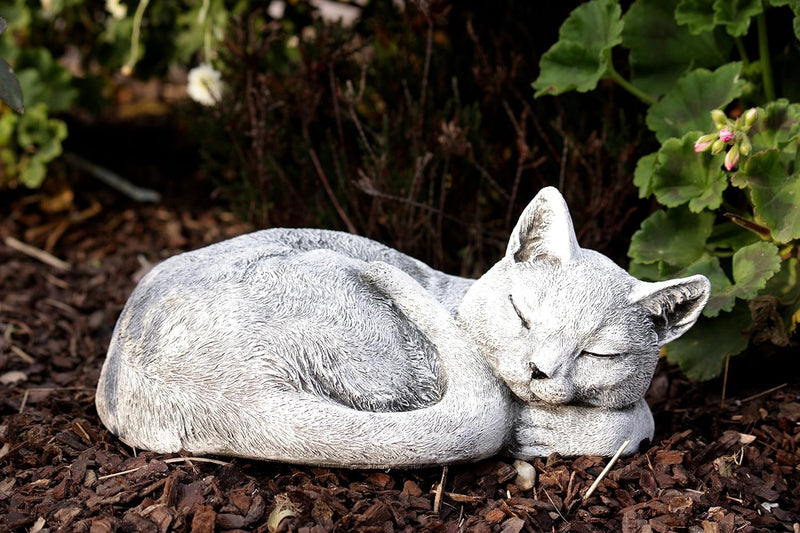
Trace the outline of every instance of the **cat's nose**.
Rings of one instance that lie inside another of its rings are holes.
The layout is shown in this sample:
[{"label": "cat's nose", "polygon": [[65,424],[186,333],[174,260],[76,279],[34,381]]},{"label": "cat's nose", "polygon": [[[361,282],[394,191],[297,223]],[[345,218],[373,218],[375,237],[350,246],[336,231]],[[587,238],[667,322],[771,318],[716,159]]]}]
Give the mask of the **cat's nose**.
[{"label": "cat's nose", "polygon": [[537,380],[550,378],[547,374],[538,368],[534,361],[529,363],[531,370],[532,374],[531,378]]}]

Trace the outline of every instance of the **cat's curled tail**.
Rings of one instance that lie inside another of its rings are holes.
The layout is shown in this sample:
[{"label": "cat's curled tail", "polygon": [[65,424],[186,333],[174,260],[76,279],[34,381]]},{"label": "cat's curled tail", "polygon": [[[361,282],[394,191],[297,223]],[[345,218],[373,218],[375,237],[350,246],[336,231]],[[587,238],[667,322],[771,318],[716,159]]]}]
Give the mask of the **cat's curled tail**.
[{"label": "cat's curled tail", "polygon": [[[448,311],[418,283],[401,270],[381,262],[372,262],[365,268],[363,279],[395,304],[401,312],[423,332],[437,349],[442,368],[443,394],[438,402],[428,407],[400,412],[377,412],[361,411],[291,388],[243,391],[247,401],[238,402],[221,394],[212,401],[205,395],[202,401],[166,383],[145,375],[132,365],[125,365],[112,340],[108,358],[116,358],[114,371],[103,372],[96,400],[97,410],[106,426],[132,446],[163,452],[175,452],[182,449],[197,454],[220,454],[286,462],[358,468],[415,467],[480,459],[497,453],[506,442],[515,412],[508,390],[494,375],[478,348],[458,326]],[[254,363],[249,382],[257,382],[259,367]]]}]

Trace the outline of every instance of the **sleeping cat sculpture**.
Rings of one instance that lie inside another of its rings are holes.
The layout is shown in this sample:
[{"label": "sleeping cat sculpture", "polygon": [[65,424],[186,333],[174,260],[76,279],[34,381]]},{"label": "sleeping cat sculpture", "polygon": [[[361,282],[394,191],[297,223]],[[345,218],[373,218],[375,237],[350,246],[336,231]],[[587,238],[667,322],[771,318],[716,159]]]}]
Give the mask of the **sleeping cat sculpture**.
[{"label": "sleeping cat sculpture", "polygon": [[523,459],[550,453],[612,455],[626,438],[634,441],[629,453],[653,434],[653,418],[644,399],[662,346],[691,328],[709,297],[709,281],[701,275],[654,284],[636,280],[602,254],[579,247],[566,204],[556,188],[543,188],[528,206],[513,231],[504,257],[477,281],[448,275],[367,238],[325,230],[279,229],[259,231],[170,258],[154,268],[137,286],[118,319],[98,385],[95,407],[107,428],[131,446],[158,452],[189,451],[306,464],[349,467],[411,467],[477,460],[501,452]]}]

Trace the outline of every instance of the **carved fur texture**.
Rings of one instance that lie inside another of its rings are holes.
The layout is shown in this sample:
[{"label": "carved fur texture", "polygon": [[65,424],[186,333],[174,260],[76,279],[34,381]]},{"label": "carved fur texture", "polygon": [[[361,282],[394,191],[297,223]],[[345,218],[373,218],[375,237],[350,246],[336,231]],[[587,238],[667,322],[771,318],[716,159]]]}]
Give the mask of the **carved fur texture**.
[{"label": "carved fur texture", "polygon": [[476,460],[502,452],[522,458],[559,453],[612,455],[623,441],[653,438],[653,418],[644,399],[662,346],[691,328],[709,296],[709,282],[701,275],[656,284],[637,281],[603,255],[579,247],[566,204],[557,189],[545,188],[528,205],[511,235],[506,255],[478,281],[447,275],[397,251],[361,237],[322,229],[267,229],[173,257],[156,266],[137,286],[118,319],[98,385],[95,405],[105,426],[133,447],[161,452],[189,451],[297,463],[350,467],[414,467]]}]

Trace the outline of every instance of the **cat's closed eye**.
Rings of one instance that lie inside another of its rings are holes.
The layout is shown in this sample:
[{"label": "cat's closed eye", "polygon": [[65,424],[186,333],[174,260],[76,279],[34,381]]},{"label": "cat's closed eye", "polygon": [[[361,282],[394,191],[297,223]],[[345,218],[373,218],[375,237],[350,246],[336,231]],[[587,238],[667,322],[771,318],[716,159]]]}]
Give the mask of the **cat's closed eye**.
[{"label": "cat's closed eye", "polygon": [[525,317],[520,310],[516,305],[511,295],[509,295],[509,300],[513,308],[520,320],[523,326],[526,330],[530,330],[530,323]]},{"label": "cat's closed eye", "polygon": [[588,356],[600,358],[607,358],[619,356],[621,354],[615,353],[599,353],[587,351],[582,351],[580,356]]}]

